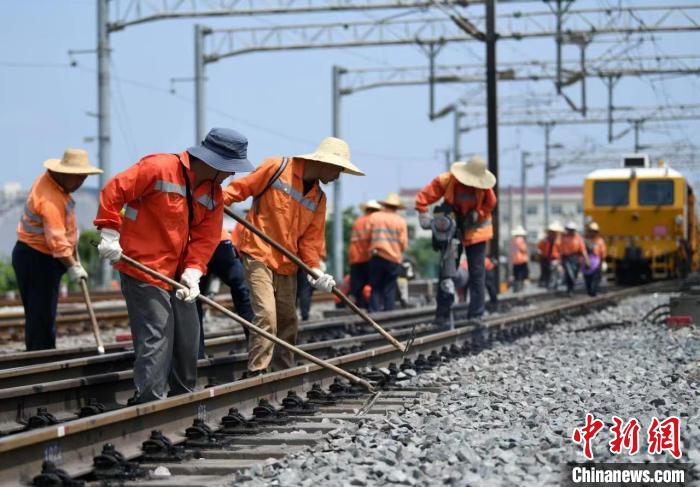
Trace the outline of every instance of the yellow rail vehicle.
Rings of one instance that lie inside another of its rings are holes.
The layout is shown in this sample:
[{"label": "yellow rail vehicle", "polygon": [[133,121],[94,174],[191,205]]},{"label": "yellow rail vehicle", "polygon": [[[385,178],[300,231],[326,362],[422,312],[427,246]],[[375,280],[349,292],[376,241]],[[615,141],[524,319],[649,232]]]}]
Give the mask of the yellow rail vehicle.
[{"label": "yellow rail vehicle", "polygon": [[700,241],[695,194],[682,174],[660,162],[658,167],[650,167],[648,156],[635,154],[623,158],[623,168],[597,170],[589,174],[584,181],[584,211],[587,222],[596,221],[608,248],[608,272],[613,273],[618,282],[627,283],[682,276],[700,267]]}]

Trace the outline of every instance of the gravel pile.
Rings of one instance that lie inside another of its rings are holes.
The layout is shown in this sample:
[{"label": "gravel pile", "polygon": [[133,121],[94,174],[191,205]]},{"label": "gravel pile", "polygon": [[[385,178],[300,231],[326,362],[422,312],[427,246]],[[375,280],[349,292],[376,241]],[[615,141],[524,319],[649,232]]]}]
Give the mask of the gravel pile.
[{"label": "gravel pile", "polygon": [[671,329],[642,324],[594,331],[574,332],[591,324],[640,320],[646,311],[669,298],[655,295],[625,300],[622,305],[555,325],[553,330],[508,344],[498,344],[478,355],[462,358],[413,379],[412,385],[445,385],[444,392],[425,395],[420,401],[384,418],[345,426],[308,451],[238,474],[230,484],[295,486],[334,485],[533,485],[560,485],[562,468],[568,461],[585,462],[581,446],[572,442],[573,429],[582,427],[587,412],[611,425],[613,414],[627,420],[634,417],[642,424],[639,455],[612,455],[607,447],[611,436],[606,426],[592,442],[595,461],[673,461],[671,455],[647,455],[646,430],[653,415],[663,419],[673,415],[681,417],[682,461],[700,465],[700,331],[696,328]]}]

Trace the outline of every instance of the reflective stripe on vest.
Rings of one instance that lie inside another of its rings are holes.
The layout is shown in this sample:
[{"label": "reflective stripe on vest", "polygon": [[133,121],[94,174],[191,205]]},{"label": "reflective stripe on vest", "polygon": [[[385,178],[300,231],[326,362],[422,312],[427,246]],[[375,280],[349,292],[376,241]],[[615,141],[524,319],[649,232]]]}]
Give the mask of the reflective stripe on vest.
[{"label": "reflective stripe on vest", "polygon": [[[372,230],[372,242],[379,241],[386,241],[400,243],[400,239],[399,238],[400,234],[400,230],[384,228],[377,228]],[[381,234],[389,234],[387,235],[383,235]]]},{"label": "reflective stripe on vest", "polygon": [[73,210],[76,204],[74,200],[71,197],[66,205],[66,210],[65,208],[66,214],[67,217],[72,209]]},{"label": "reflective stripe on vest", "polygon": [[28,204],[25,204],[24,210],[25,214],[29,220],[33,220],[33,221],[41,223],[43,220],[40,216],[35,214],[29,209]]},{"label": "reflective stripe on vest", "polygon": [[125,204],[124,209],[124,216],[129,219],[135,221],[137,217],[138,213],[138,210]]},{"label": "reflective stripe on vest", "polygon": [[[29,233],[38,234],[44,234],[43,225],[43,220],[41,216],[37,215],[30,210],[26,203],[24,209],[24,214],[20,218],[21,223],[24,230]],[[28,220],[37,225],[37,226],[30,225],[26,220]]]},{"label": "reflective stripe on vest", "polygon": [[24,230],[29,233],[39,234],[43,234],[44,232],[43,226],[39,227],[32,226],[27,223],[24,219],[20,219]]},{"label": "reflective stripe on vest", "polygon": [[154,189],[158,191],[169,193],[175,193],[180,195],[186,198],[186,190],[185,186],[163,180],[157,180],[154,185]]},{"label": "reflective stripe on vest", "polygon": [[298,191],[292,187],[288,184],[283,182],[278,179],[273,183],[272,188],[282,191],[292,197],[296,201],[309,210],[313,212],[317,211],[317,204],[310,200],[306,198]]},{"label": "reflective stripe on vest", "polygon": [[215,207],[213,200],[206,194],[204,194],[196,198],[196,201],[205,206],[209,211],[213,211]]},{"label": "reflective stripe on vest", "polygon": [[481,228],[488,226],[492,224],[492,220],[488,219],[480,223],[475,227],[476,229]]}]

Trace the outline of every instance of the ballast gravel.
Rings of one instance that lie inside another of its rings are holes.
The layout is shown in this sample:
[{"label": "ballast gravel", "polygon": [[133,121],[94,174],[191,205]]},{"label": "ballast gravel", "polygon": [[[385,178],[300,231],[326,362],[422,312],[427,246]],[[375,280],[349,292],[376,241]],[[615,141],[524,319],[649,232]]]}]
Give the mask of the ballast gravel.
[{"label": "ballast gravel", "polygon": [[[662,420],[675,415],[681,419],[681,463],[695,463],[695,477],[700,475],[700,331],[697,327],[676,329],[640,323],[646,311],[668,300],[668,295],[649,295],[625,300],[619,306],[561,321],[542,332],[508,344],[497,344],[479,354],[461,358],[412,379],[410,386],[444,386],[441,393],[425,393],[420,399],[383,418],[344,425],[313,447],[280,460],[272,460],[236,475],[229,485],[278,486],[450,485],[468,486],[559,485],[566,462],[585,462],[581,445],[572,442],[573,429],[583,427],[587,412],[607,423],[592,443],[595,462],[673,462],[671,454],[651,455],[647,453],[646,431],[653,415]],[[640,423],[640,453],[631,458],[626,452],[613,456],[608,447],[613,414],[627,421],[636,417]],[[595,323],[613,323],[633,321],[633,325],[590,331],[579,331]],[[700,485],[696,479],[687,485]]]}]

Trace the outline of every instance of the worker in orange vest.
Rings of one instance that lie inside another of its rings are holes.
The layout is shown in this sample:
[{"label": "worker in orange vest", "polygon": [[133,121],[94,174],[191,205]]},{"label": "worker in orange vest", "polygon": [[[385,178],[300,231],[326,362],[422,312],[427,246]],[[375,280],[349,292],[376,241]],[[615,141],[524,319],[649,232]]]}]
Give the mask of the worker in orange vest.
[{"label": "worker in orange vest", "polygon": [[396,211],[405,208],[401,203],[399,195],[395,193],[390,193],[385,200],[379,202],[382,207],[381,211],[374,212],[369,217],[369,229],[371,233],[370,249],[371,257],[369,264],[370,283],[372,290],[369,306],[370,312],[395,310],[397,291],[397,280],[402,269],[401,265],[403,253],[407,246],[407,226],[405,221]]},{"label": "worker in orange vest", "polygon": [[586,248],[589,258],[589,263],[583,270],[585,284],[588,295],[592,297],[597,295],[602,277],[602,273],[607,270],[607,265],[605,261],[607,254],[607,248],[604,239],[599,235],[600,230],[599,225],[595,222],[591,222],[587,228],[585,242]]},{"label": "worker in orange vest", "polygon": [[523,227],[519,225],[512,232],[512,236],[509,251],[513,275],[513,292],[519,292],[523,290],[525,280],[529,278],[529,270],[528,265],[529,255],[527,243],[526,239],[527,233]]},{"label": "worker in orange vest", "polygon": [[[130,403],[141,403],[166,397],[168,381],[171,394],[192,392],[196,385],[200,327],[195,302],[200,292],[199,282],[221,238],[223,219],[221,183],[235,172],[250,171],[253,167],[247,159],[247,138],[232,130],[216,128],[210,131],[202,143],[178,154],[162,153],[145,156],[134,165],[112,178],[100,192],[100,204],[94,224],[101,232],[101,241],[98,247],[101,258],[111,261],[120,273],[122,293],[125,297],[135,351],[134,376],[136,392]],[[173,290],[169,285],[121,260],[122,253],[184,285],[184,289]]]},{"label": "worker in orange vest", "polygon": [[369,221],[370,215],[382,209],[382,206],[375,200],[370,200],[361,206],[363,214],[356,219],[351,228],[350,243],[348,252],[348,256],[350,267],[350,294],[355,298],[355,302],[360,308],[368,308],[368,303],[363,296],[363,288],[370,282],[369,263],[371,256],[370,248],[371,246],[371,229]]},{"label": "worker in orange vest", "polygon": [[[350,152],[347,143],[337,138],[329,137],[324,139],[313,153],[290,157],[272,157],[267,159],[250,175],[232,182],[224,191],[224,204],[242,201],[252,196],[253,202],[247,220],[267,235],[300,257],[303,262],[314,270],[315,277],[306,277],[313,287],[324,292],[330,292],[335,284],[334,278],[319,269],[325,251],[326,197],[320,186],[336,180],[342,172],[357,175],[365,174],[350,162]],[[246,228],[241,232],[240,247],[247,279],[251,289],[253,309],[257,326],[292,344],[297,343],[298,321],[296,307],[297,265]],[[250,339],[246,377],[263,374],[270,365],[276,371],[294,366],[293,353],[276,346],[272,342],[254,334]]]},{"label": "worker in orange vest", "polygon": [[[487,306],[490,312],[496,311],[498,306],[498,293],[496,288],[494,270],[496,266],[490,257],[486,256],[484,260],[485,278],[485,289],[489,296],[489,302]],[[468,286],[470,277],[469,270],[468,261],[465,259],[460,262],[455,282],[455,286],[459,296],[459,300],[463,302],[467,300],[467,295],[466,291]]]},{"label": "worker in orange vest", "polygon": [[558,221],[554,221],[548,226],[546,236],[538,242],[537,247],[538,257],[540,265],[540,274],[538,286],[549,289],[557,287],[558,283],[554,271],[558,268],[560,261],[560,236],[564,229]]},{"label": "worker in orange vest", "polygon": [[560,249],[562,262],[562,266],[564,270],[564,278],[568,295],[572,294],[579,271],[583,260],[587,267],[590,263],[584,242],[581,236],[577,232],[577,228],[575,223],[571,221],[565,225],[565,233],[561,236]]},{"label": "worker in orange vest", "polygon": [[45,172],[34,181],[17,228],[17,241],[12,253],[12,261],[25,313],[25,344],[27,351],[55,348],[56,327],[55,323],[60,284],[63,274],[67,272],[71,281],[76,282],[89,276],[77,258],[77,229],[74,206],[75,202],[70,195],[81,187],[87,176],[102,173],[101,169],[91,166],[86,151],[79,149],[67,149],[61,159],[50,159],[44,162]]},{"label": "worker in orange vest", "polygon": [[468,319],[479,319],[485,311],[485,271],[484,264],[486,253],[486,243],[492,239],[493,233],[491,213],[498,202],[493,188],[496,183],[496,177],[487,169],[485,160],[480,156],[473,156],[468,162],[453,162],[449,171],[436,177],[417,194],[415,206],[419,214],[419,221],[422,228],[430,230],[432,220],[428,213],[428,206],[443,198],[452,208],[456,217],[458,232],[468,260],[470,270]]}]

